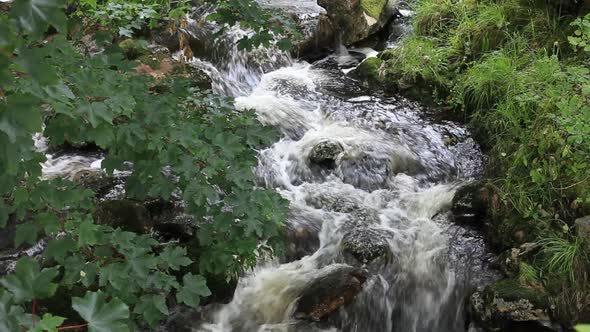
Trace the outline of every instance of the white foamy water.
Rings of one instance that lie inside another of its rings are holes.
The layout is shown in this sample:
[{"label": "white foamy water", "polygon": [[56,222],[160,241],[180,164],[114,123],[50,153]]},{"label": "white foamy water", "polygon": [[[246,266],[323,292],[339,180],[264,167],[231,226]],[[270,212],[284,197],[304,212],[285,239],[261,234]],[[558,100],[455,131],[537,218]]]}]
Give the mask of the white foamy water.
[{"label": "white foamy water", "polygon": [[[237,109],[255,109],[262,122],[276,127],[284,134],[282,139],[260,153],[260,163],[255,172],[262,183],[277,190],[291,202],[291,212],[286,227],[292,231],[316,234],[317,244],[307,239],[288,239],[288,249],[304,253],[291,262],[280,264],[279,260],[263,263],[240,279],[232,301],[217,311],[211,320],[195,328],[199,331],[223,332],[236,331],[352,331],[447,332],[463,330],[462,297],[465,284],[464,271],[455,270],[449,262],[450,237],[447,230],[450,225],[444,214],[450,207],[456,190],[472,176],[457,167],[464,157],[445,146],[440,128],[421,118],[418,107],[400,105],[377,96],[360,94],[356,84],[338,71],[323,69],[304,63],[296,63],[264,73],[246,94],[241,88],[228,93],[236,96]],[[312,281],[350,264],[369,270],[369,278],[352,303],[333,314],[329,324],[317,324],[298,320],[295,314],[299,298]],[[366,265],[353,259],[344,251],[344,244],[359,235],[361,241],[383,243],[387,250],[387,262],[380,261]],[[314,163],[310,157],[317,146],[327,142],[338,147],[329,166]],[[222,75],[212,79],[222,81],[229,79]],[[341,52],[340,57],[346,61],[348,54]],[[368,49],[363,51],[369,56],[375,55]]]}]

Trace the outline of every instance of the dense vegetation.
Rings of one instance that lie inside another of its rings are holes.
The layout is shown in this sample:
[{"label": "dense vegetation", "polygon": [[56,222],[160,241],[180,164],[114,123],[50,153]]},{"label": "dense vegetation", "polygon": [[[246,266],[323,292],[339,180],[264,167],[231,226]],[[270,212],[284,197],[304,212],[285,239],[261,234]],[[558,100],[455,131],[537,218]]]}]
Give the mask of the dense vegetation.
[{"label": "dense vegetation", "polygon": [[496,245],[503,250],[528,242],[537,242],[541,249],[537,254],[531,255],[513,271],[521,286],[554,295],[558,318],[576,321],[578,312],[589,305],[587,274],[590,265],[588,247],[575,233],[574,220],[590,214],[590,70],[590,15],[580,15],[580,8],[566,8],[567,0],[562,2],[522,0],[497,1],[491,0],[421,0],[416,3],[412,35],[403,39],[400,47],[383,52],[380,57],[364,63],[359,75],[369,82],[384,85],[388,90],[399,91],[424,99],[426,94],[446,109],[461,113],[474,129],[490,156],[488,193],[491,204],[492,221],[488,228]]},{"label": "dense vegetation", "polygon": [[[181,48],[190,53],[182,34],[176,28],[183,25],[189,2],[161,0],[141,1],[91,0],[67,2],[63,0],[16,0],[9,9],[0,13],[0,227],[15,227],[15,247],[22,248],[44,239],[48,246],[41,257],[20,257],[13,272],[0,280],[0,331],[55,331],[82,327],[92,331],[131,331],[138,326],[155,325],[167,316],[171,305],[180,304],[197,307],[201,298],[209,295],[207,278],[231,278],[256,262],[258,245],[263,241],[277,249],[287,203],[276,193],[256,186],[252,169],[257,164],[256,151],[274,141],[275,131],[260,124],[252,112],[236,112],[232,100],[198,89],[187,77],[189,69],[178,67],[173,75],[157,79],[134,70],[138,63],[130,60],[130,49],[141,52],[147,42],[126,42],[124,38],[141,36],[151,28],[166,26],[177,33]],[[126,197],[136,201],[180,197],[198,224],[195,240],[183,245],[175,241],[160,243],[148,234],[148,229],[98,223],[93,216],[97,202],[95,193],[72,180],[43,178],[41,164],[46,156],[35,149],[33,135],[44,130],[52,146],[96,145],[107,155],[102,164],[111,175],[116,170],[131,169],[131,174],[126,180]],[[288,22],[248,1],[214,1],[221,8],[214,18],[224,25],[240,21],[255,32],[240,42],[241,47],[255,47],[278,42],[280,47],[289,47],[283,26]],[[100,52],[90,56],[89,43]]]}]

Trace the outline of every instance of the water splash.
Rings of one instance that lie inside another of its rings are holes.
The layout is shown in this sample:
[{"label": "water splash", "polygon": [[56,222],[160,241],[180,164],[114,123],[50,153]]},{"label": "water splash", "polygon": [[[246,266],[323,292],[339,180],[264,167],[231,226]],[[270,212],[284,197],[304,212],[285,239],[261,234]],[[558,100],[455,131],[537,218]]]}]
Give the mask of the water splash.
[{"label": "water splash", "polygon": [[[209,322],[200,327],[198,331],[301,331],[320,330],[326,326],[303,324],[293,314],[303,289],[320,275],[346,264],[362,266],[370,271],[371,276],[351,305],[340,309],[327,323],[339,331],[451,332],[464,330],[462,300],[465,288],[491,272],[482,268],[465,283],[463,266],[449,261],[457,256],[449,254],[452,224],[445,217],[458,187],[470,180],[475,173],[464,167],[467,153],[445,143],[444,136],[451,132],[464,142],[469,140],[467,131],[451,123],[435,123],[424,118],[421,107],[400,99],[389,99],[374,95],[367,95],[339,70],[323,69],[304,63],[297,63],[262,75],[256,86],[236,99],[238,109],[255,109],[261,120],[280,129],[285,136],[271,147],[261,152],[256,172],[261,184],[276,189],[292,203],[287,228],[293,239],[287,239],[287,250],[294,252],[287,256],[297,260],[283,264],[275,261],[261,265],[240,279],[232,302],[222,307]],[[375,241],[383,240],[390,254],[387,259],[365,264],[351,258],[343,249],[352,234],[376,236]],[[333,168],[315,164],[310,157],[314,148],[324,142],[332,142],[342,148],[334,154]],[[474,144],[468,154],[482,158],[478,149]],[[463,246],[482,243],[466,241]]]}]

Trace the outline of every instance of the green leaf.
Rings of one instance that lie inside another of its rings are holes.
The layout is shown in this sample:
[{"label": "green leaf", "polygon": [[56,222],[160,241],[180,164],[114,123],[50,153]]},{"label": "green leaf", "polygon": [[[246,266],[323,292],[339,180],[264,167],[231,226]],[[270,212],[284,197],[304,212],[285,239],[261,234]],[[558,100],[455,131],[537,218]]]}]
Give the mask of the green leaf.
[{"label": "green leaf", "polygon": [[56,84],[59,82],[58,76],[51,66],[49,66],[42,55],[39,50],[21,49],[18,57],[16,61],[31,78],[39,84],[45,86]]},{"label": "green leaf", "polygon": [[44,32],[46,31],[49,24],[53,25],[59,32],[65,32],[67,27],[67,19],[63,10],[65,7],[65,0],[16,0],[12,5],[10,15],[17,20],[19,28],[20,28],[29,33],[35,38],[41,37]]},{"label": "green leaf", "polygon": [[160,321],[165,318],[169,313],[167,305],[165,299],[162,295],[158,294],[156,295],[144,295],[140,297],[139,302],[134,309],[134,313],[141,314],[151,327],[153,327]]},{"label": "green leaf", "polygon": [[581,324],[583,325],[576,325],[575,328],[577,332],[590,332],[590,325],[586,324]]},{"label": "green leaf", "polygon": [[106,104],[98,102],[93,102],[91,103],[86,103],[80,106],[78,110],[81,113],[86,116],[87,119],[93,128],[97,128],[101,124],[105,122],[111,125],[113,117]]},{"label": "green leaf", "polygon": [[185,248],[179,247],[169,247],[171,246],[165,248],[162,252],[159,257],[161,261],[161,265],[165,268],[169,268],[177,272],[181,267],[190,265],[193,261],[187,257],[187,252]]},{"label": "green leaf", "polygon": [[99,226],[95,224],[90,220],[85,220],[80,223],[78,230],[78,240],[79,246],[83,246],[94,245],[98,243]]},{"label": "green leaf", "polygon": [[12,294],[1,289],[0,290],[0,331],[20,331],[20,326],[19,322],[24,314],[24,310],[22,307],[15,305]]},{"label": "green leaf", "polygon": [[43,228],[44,232],[49,235],[57,233],[61,230],[59,221],[55,215],[51,213],[40,213],[35,217],[35,222],[39,224],[39,226]]},{"label": "green leaf", "polygon": [[32,332],[45,332],[43,331],[52,332],[57,332],[58,330],[57,328],[61,326],[65,320],[65,318],[64,317],[54,316],[52,314],[46,313],[39,322],[39,324],[32,329]]},{"label": "green leaf", "polygon": [[14,274],[9,275],[2,279],[0,279],[0,283],[14,295],[14,300],[17,304],[29,301],[33,299],[42,299],[50,297],[54,294],[57,288],[57,284],[50,282],[57,276],[59,272],[57,268],[48,268],[41,270],[37,261],[28,257],[23,257],[17,262]]},{"label": "green leaf", "polygon": [[289,51],[292,47],[292,43],[290,39],[286,38],[284,38],[277,42],[277,45],[280,50],[285,51]]},{"label": "green leaf", "polygon": [[110,145],[115,139],[115,135],[113,131],[113,127],[108,124],[101,123],[101,124],[94,128],[89,129],[87,133],[89,139],[95,142],[98,146],[102,148],[107,149]]},{"label": "green leaf", "polygon": [[130,331],[128,326],[129,316],[129,310],[128,306],[115,297],[108,302],[106,295],[100,291],[94,292],[89,292],[82,298],[76,297],[72,298],[72,307],[88,324],[88,332],[126,332]]},{"label": "green leaf", "polygon": [[58,262],[63,262],[68,253],[76,249],[76,242],[70,237],[59,239],[54,239],[49,242],[43,256],[54,259]]},{"label": "green leaf", "polygon": [[26,222],[18,225],[16,229],[15,240],[15,247],[19,247],[21,244],[26,243],[33,245],[37,242],[39,232],[41,231],[41,227],[39,224],[32,222]]},{"label": "green leaf", "polygon": [[194,275],[188,272],[183,278],[183,286],[180,290],[176,295],[178,302],[184,303],[194,308],[198,308],[200,301],[201,297],[206,297],[212,294],[211,293],[206,284],[206,279],[199,275]]}]

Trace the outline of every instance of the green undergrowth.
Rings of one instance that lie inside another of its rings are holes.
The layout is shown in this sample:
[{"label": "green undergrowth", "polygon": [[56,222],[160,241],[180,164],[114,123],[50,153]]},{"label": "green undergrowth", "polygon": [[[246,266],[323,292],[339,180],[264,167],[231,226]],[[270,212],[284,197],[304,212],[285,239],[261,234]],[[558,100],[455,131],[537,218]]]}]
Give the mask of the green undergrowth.
[{"label": "green undergrowth", "polygon": [[[162,25],[182,25],[186,1],[151,0],[133,1],[103,0],[16,0],[0,9],[0,233],[14,248],[5,247],[3,266],[0,278],[0,331],[26,331],[33,332],[71,330],[124,332],[153,330],[170,316],[173,308],[184,306],[196,309],[211,297],[215,285],[226,288],[242,273],[255,265],[263,248],[281,249],[282,226],[289,205],[277,192],[259,187],[252,171],[257,164],[257,152],[278,139],[278,132],[258,122],[254,111],[236,111],[232,99],[214,94],[207,89],[208,81],[194,82],[202,75],[172,60],[169,55],[149,53],[143,30]],[[81,181],[43,178],[42,165],[48,157],[36,149],[33,135],[43,132],[51,147],[92,146],[99,148],[104,155],[100,177],[110,178],[116,170],[129,170],[124,185],[124,200],[109,203],[97,200],[99,195]],[[238,21],[257,32],[239,41],[241,46],[250,48],[280,43],[287,37],[254,1],[222,0],[214,2],[226,10],[217,13],[218,21],[231,25]],[[191,215],[189,229],[171,239],[155,237],[147,207],[150,202],[172,203],[181,199],[184,213]],[[36,251],[25,251],[32,246],[45,249],[40,253]]]},{"label": "green undergrowth", "polygon": [[575,220],[590,213],[590,46],[590,15],[560,8],[551,2],[520,0],[497,1],[489,0],[419,0],[415,5],[414,34],[401,40],[399,47],[384,52],[379,56],[385,62],[376,70],[381,84],[386,89],[437,103],[464,115],[490,158],[489,163],[490,186],[493,190],[490,234],[495,245],[501,250],[520,245],[525,242],[539,242],[542,250],[523,267],[522,283],[529,284],[534,280],[555,295],[571,289],[587,293],[585,278],[589,267],[587,250],[576,236]]}]

